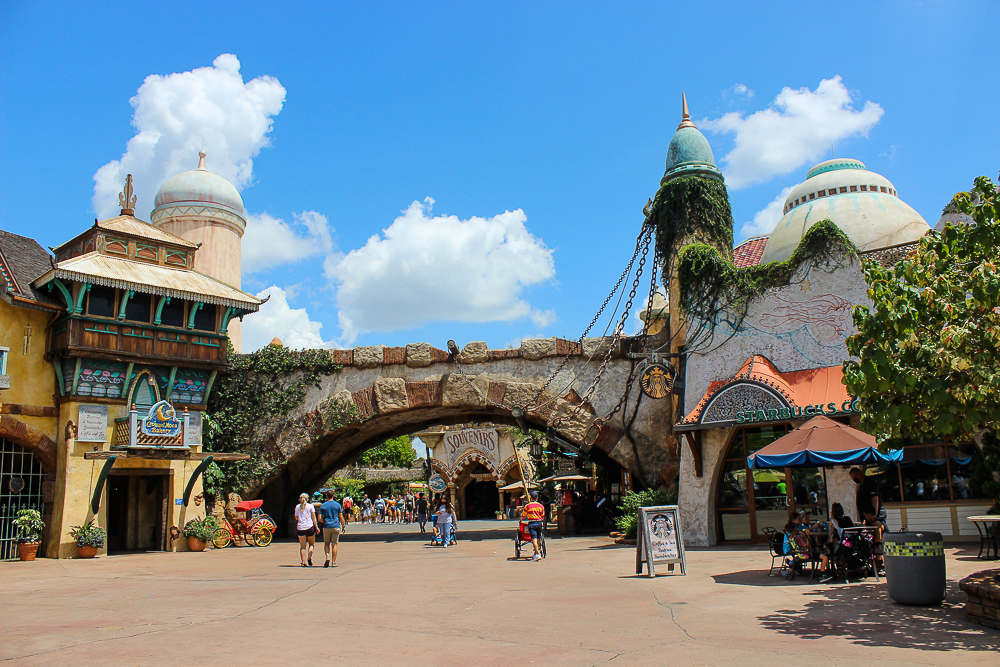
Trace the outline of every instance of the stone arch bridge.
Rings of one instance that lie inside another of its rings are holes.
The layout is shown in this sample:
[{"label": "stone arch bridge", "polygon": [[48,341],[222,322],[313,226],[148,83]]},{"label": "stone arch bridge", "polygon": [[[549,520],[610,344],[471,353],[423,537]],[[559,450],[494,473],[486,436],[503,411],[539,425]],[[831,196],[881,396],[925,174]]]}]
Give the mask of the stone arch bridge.
[{"label": "stone arch bridge", "polygon": [[[612,338],[589,338],[579,342],[550,338],[525,340],[515,349],[490,350],[483,342],[471,342],[455,355],[422,342],[401,347],[373,346],[331,351],[335,362],[343,365],[343,371],[321,378],[320,386],[310,388],[300,406],[289,414],[265,424],[257,435],[271,459],[282,463],[277,473],[247,495],[264,499],[268,507],[292,507],[299,493],[315,491],[336,471],[388,438],[412,433],[432,425],[483,422],[527,426],[545,431],[550,437],[583,451],[599,462],[611,460],[631,471],[637,480],[652,487],[674,479],[678,461],[670,434],[673,398],[656,401],[642,397],[636,381],[623,408],[605,426],[586,434],[596,419],[609,413],[622,397],[634,362],[630,351],[640,340],[620,337],[590,402],[582,400],[613,343]],[[324,427],[320,408],[331,399],[354,405],[362,421],[331,432]],[[517,407],[523,412],[516,420],[512,412]]]}]

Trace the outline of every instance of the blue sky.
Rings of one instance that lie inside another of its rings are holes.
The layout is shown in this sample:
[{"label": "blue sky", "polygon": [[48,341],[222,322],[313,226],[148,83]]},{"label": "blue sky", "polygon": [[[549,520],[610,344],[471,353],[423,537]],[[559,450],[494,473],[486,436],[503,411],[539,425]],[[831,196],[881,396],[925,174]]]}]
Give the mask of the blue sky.
[{"label": "blue sky", "polygon": [[[103,216],[124,169],[136,174],[141,218],[165,176],[197,166],[197,148],[206,146],[209,167],[240,186],[251,225],[244,240],[244,290],[273,295],[268,309],[244,322],[249,346],[278,335],[292,345],[344,345],[485,340],[494,348],[510,345],[527,336],[579,336],[631,255],[646,201],[658,188],[668,143],[679,121],[682,88],[729,182],[737,233],[767,226],[782,189],[800,182],[810,166],[832,155],[857,158],[892,181],[903,198],[933,225],[946,202],[979,175],[997,176],[1000,133],[996,119],[997,12],[995,3],[896,2],[874,3],[327,3],[320,6],[193,3],[36,3],[7,1],[0,10],[0,227],[56,246]],[[142,153],[135,135],[158,144]]]}]

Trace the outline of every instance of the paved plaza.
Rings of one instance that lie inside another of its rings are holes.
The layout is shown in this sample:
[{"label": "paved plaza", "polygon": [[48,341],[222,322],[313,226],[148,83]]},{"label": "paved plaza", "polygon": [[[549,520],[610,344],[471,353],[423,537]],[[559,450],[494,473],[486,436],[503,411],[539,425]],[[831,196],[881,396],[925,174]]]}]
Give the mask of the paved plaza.
[{"label": "paved plaza", "polygon": [[12,665],[205,665],[209,664],[298,665],[687,665],[997,665],[1000,634],[965,621],[957,580],[991,565],[962,550],[948,549],[949,596],[939,608],[906,608],[889,602],[883,584],[824,585],[766,577],[767,551],[745,548],[714,548],[689,550],[687,577],[634,577],[635,549],[615,546],[603,535],[549,539],[549,558],[538,563],[513,560],[512,522],[462,522],[462,542],[444,551],[417,539],[415,527],[354,526],[341,546],[338,568],[299,566],[297,544],[279,541],[266,548],[231,548],[200,553],[149,553],[84,560],[39,560],[32,563],[1,563],[0,661]]}]

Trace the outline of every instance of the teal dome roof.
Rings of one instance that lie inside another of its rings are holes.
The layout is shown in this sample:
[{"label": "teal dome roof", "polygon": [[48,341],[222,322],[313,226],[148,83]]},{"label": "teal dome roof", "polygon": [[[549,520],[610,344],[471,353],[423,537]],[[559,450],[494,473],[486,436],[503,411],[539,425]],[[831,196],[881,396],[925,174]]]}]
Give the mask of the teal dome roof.
[{"label": "teal dome roof", "polygon": [[714,156],[708,141],[690,119],[685,96],[682,93],[682,121],[670,142],[667,153],[665,174],[661,180],[661,185],[672,179],[682,176],[699,175],[723,181],[723,176],[715,165]]}]

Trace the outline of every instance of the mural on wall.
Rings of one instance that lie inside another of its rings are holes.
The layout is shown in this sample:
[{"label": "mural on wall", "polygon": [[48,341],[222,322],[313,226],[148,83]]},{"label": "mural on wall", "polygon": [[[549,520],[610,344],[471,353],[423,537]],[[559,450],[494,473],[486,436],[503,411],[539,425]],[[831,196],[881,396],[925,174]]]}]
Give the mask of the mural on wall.
[{"label": "mural on wall", "polygon": [[849,357],[844,340],[855,332],[851,311],[856,304],[868,305],[867,290],[859,262],[846,259],[828,264],[810,264],[799,267],[789,284],[769,291],[749,306],[747,314],[738,329],[734,330],[737,318],[731,315],[722,317],[715,328],[712,340],[704,346],[702,353],[689,355],[686,370],[686,400],[688,405],[696,405],[712,381],[729,379],[735,375],[748,358],[758,354],[766,357],[782,372],[837,366]]},{"label": "mural on wall", "polygon": [[[120,398],[125,390],[127,365],[120,362],[85,359],[81,363],[80,374],[77,383],[76,395],[102,398]],[[64,388],[67,394],[71,393],[75,368],[69,360],[65,360],[63,367]]]},{"label": "mural on wall", "polygon": [[201,404],[205,402],[205,396],[210,376],[209,372],[187,369],[178,369],[170,395],[170,402],[181,404]]}]

